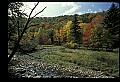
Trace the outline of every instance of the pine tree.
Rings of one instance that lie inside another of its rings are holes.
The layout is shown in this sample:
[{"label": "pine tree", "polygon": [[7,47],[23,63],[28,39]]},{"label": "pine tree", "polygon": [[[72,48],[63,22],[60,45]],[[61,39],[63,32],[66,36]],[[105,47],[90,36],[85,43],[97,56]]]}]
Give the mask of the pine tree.
[{"label": "pine tree", "polygon": [[70,33],[72,37],[71,39],[74,43],[81,44],[82,42],[82,29],[80,27],[79,25],[78,27],[79,23],[77,17],[79,15],[75,14],[74,16],[74,20],[72,21],[73,23],[72,27],[70,28],[71,32],[70,30],[71,33]]},{"label": "pine tree", "polygon": [[120,19],[120,7],[119,9],[116,5],[115,7],[115,4],[113,3],[108,11],[106,16],[103,21],[103,23],[102,23],[104,28],[109,31],[109,32],[113,38],[112,37],[110,43],[112,41],[113,42],[112,47],[113,48],[117,48],[118,47],[119,39],[119,32],[120,22],[119,17]]},{"label": "pine tree", "polygon": [[107,15],[104,20],[103,23],[104,27],[110,31],[108,32],[110,32],[115,35],[116,34],[120,33],[119,32],[120,22],[119,17],[120,19],[120,7],[119,9],[116,5],[115,7],[115,4],[113,3],[107,13]]}]

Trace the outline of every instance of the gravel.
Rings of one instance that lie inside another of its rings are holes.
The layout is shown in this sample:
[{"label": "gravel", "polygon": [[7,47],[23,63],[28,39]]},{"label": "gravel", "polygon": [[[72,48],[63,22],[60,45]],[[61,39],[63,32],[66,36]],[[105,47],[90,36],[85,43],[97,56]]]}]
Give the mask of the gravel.
[{"label": "gravel", "polygon": [[45,53],[51,53],[49,52],[51,51],[46,49],[46,52],[45,52],[42,50],[39,51],[34,53],[34,54],[32,53],[31,53],[28,55],[18,55],[14,56],[14,59],[13,57],[12,62],[17,61],[17,63],[13,65],[14,64],[9,64],[8,67],[8,77],[11,78],[114,78],[112,77],[109,76],[109,77],[105,75],[101,72],[99,71],[95,71],[88,69],[87,69],[83,67],[74,66],[70,66],[66,68],[67,67],[62,67],[58,65],[52,65],[45,62],[44,61],[43,59],[37,59],[32,56],[35,54],[38,54],[43,55]]}]

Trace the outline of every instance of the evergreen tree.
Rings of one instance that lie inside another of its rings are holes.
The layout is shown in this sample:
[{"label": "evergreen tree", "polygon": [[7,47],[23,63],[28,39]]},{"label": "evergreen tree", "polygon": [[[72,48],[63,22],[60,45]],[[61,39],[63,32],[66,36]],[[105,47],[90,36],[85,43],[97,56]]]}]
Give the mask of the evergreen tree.
[{"label": "evergreen tree", "polygon": [[82,42],[82,28],[81,30],[80,26],[78,26],[79,23],[77,17],[79,15],[75,14],[74,17],[73,24],[71,28],[70,27],[71,32],[70,30],[71,33],[70,33],[72,37],[71,39],[74,43],[81,44]]},{"label": "evergreen tree", "polygon": [[54,30],[50,29],[49,31],[48,29],[48,34],[51,40],[51,44],[54,44],[54,34],[55,34]]},{"label": "evergreen tree", "polygon": [[103,23],[104,27],[110,31],[108,32],[110,32],[115,35],[116,34],[118,34],[119,33],[120,21],[118,18],[120,18],[120,7],[119,9],[116,5],[115,7],[115,4],[113,3],[107,13],[107,15],[104,20]]},{"label": "evergreen tree", "polygon": [[120,22],[119,17],[120,19],[120,7],[119,9],[116,5],[115,7],[115,4],[113,3],[107,13],[107,14],[102,23],[104,28],[109,31],[109,32],[113,38],[112,37],[110,43],[111,41],[115,43],[112,44],[112,48],[117,48],[118,47],[119,39],[119,32]]}]

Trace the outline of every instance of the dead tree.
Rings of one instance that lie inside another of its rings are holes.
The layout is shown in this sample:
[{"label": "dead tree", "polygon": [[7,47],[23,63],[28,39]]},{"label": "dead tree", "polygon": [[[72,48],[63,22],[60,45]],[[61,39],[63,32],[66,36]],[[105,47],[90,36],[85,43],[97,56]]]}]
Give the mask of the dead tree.
[{"label": "dead tree", "polygon": [[[30,21],[32,20],[34,17],[37,16],[39,13],[43,12],[46,7],[43,10],[37,13],[33,17],[30,17],[33,11],[37,6],[40,3],[38,2],[31,11],[29,15],[29,16],[23,30],[20,35],[20,33],[17,42],[16,42],[15,46],[10,56],[8,57],[8,64],[16,52],[19,46],[20,41],[22,39],[23,35],[28,28],[28,25]],[[18,22],[19,23],[19,22]],[[19,24],[18,24],[19,25]],[[19,28],[19,27],[18,28]]]}]

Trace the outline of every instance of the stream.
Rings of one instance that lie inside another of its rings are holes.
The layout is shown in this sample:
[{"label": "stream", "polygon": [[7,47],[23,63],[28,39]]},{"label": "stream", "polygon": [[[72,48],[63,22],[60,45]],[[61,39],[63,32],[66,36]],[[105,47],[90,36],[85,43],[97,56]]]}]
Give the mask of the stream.
[{"label": "stream", "polygon": [[[103,73],[99,71],[95,71],[78,66],[80,67],[77,67],[73,66],[65,67],[58,65],[48,64],[50,63],[45,62],[43,58],[40,57],[41,56],[47,53],[51,53],[56,50],[58,49],[48,49],[44,48],[46,49],[37,50],[36,52],[30,53],[26,55],[20,54],[21,53],[16,53],[14,57],[13,56],[12,60],[10,64],[8,64],[8,78],[112,78],[114,77],[109,77],[104,75]],[[37,57],[36,54],[40,54],[38,55],[39,57]]]}]

